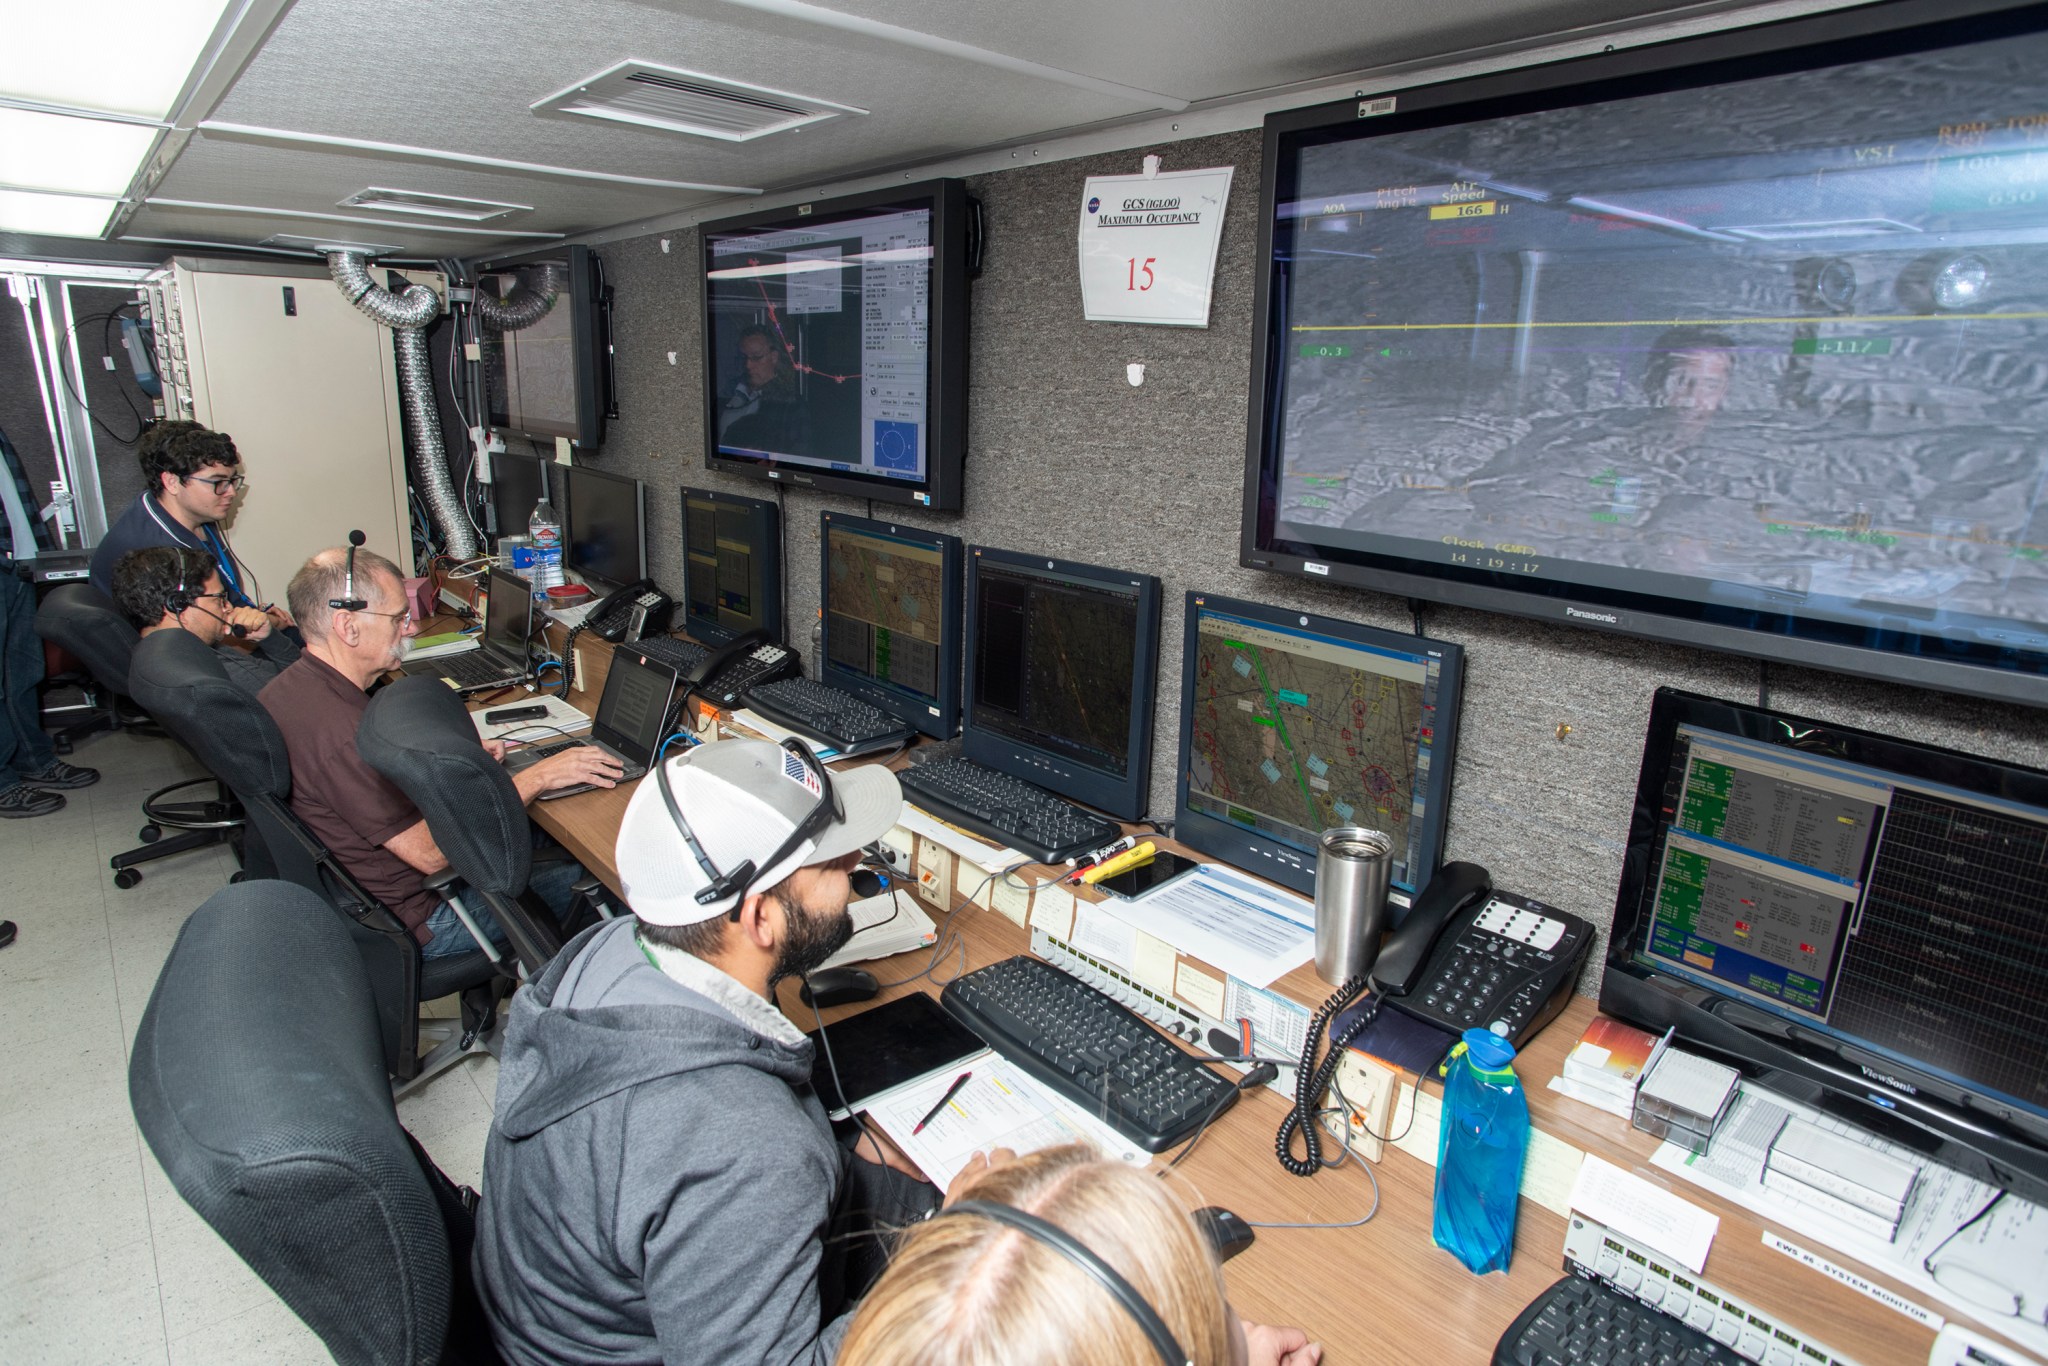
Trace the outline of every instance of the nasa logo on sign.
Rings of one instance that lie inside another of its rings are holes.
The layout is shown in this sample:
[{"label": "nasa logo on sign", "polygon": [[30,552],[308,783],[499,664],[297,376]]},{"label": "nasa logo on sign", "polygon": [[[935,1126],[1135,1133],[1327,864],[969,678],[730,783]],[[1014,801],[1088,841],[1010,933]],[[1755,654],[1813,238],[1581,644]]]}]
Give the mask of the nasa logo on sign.
[{"label": "nasa logo on sign", "polygon": [[1086,206],[1088,213],[1093,214],[1099,212],[1100,202],[1099,197],[1091,197],[1088,201]]}]

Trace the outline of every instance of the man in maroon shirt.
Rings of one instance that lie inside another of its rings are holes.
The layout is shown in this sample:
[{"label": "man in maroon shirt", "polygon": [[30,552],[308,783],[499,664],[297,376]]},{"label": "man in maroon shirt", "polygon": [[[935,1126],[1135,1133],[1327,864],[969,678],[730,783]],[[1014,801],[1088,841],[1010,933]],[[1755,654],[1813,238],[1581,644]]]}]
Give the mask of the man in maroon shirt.
[{"label": "man in maroon shirt", "polygon": [[[448,866],[424,819],[403,792],[360,759],[355,738],[368,703],[366,688],[401,661],[405,641],[417,634],[395,564],[371,551],[355,550],[352,594],[348,587],[346,547],[317,553],[293,578],[287,592],[292,614],[305,636],[304,654],[258,693],[285,738],[292,768],[291,808],[352,875],[410,928],[429,958],[474,948],[452,912],[423,890],[423,878]],[[543,792],[580,784],[613,787],[623,771],[618,763],[593,746],[575,746],[513,774],[514,784],[527,803]],[[575,866],[559,865],[560,873],[533,887],[560,912]],[[360,610],[332,606],[350,596],[367,602]],[[479,922],[495,938],[499,933],[487,914]],[[485,746],[502,759],[502,742]]]}]

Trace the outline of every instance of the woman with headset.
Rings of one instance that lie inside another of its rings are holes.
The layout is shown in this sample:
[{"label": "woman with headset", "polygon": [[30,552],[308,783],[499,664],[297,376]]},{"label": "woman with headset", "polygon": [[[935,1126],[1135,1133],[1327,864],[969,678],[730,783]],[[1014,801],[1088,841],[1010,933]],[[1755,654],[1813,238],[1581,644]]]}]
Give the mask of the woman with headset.
[{"label": "woman with headset", "polygon": [[987,1169],[939,1214],[911,1231],[854,1319],[837,1357],[838,1366],[913,1366],[942,1362],[964,1366],[1058,1363],[1062,1366],[1317,1366],[1323,1351],[1300,1331],[1242,1321],[1228,1306],[1219,1264],[1188,1213],[1146,1172],[1101,1159],[1079,1145],[1045,1150]]}]

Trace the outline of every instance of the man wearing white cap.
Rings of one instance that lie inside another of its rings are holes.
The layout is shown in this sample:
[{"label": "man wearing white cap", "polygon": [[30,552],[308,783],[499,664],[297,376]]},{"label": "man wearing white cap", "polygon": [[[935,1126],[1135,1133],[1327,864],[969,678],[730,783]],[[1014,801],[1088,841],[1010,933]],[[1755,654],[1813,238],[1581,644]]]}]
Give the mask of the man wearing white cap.
[{"label": "man wearing white cap", "polygon": [[839,1236],[854,1208],[895,1224],[920,1218],[939,1202],[932,1187],[846,1152],[810,1088],[813,1046],[772,1002],[773,982],[814,969],[851,937],[849,877],[863,849],[893,825],[902,802],[895,775],[875,765],[832,776],[800,747],[727,739],[659,764],[634,793],[618,834],[617,867],[632,913],[582,933],[516,996],[502,1056],[472,1268],[500,1350],[509,1361],[831,1362],[859,1290],[845,1257],[870,1249]]}]

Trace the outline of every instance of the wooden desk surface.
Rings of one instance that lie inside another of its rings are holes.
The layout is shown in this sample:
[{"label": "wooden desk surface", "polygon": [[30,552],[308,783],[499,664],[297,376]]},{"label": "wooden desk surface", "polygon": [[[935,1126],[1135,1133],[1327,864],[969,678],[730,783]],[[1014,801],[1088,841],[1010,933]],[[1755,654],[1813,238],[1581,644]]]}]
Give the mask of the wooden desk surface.
[{"label": "wooden desk surface", "polygon": [[[1431,1242],[1434,1168],[1389,1146],[1378,1165],[1379,1211],[1368,1225],[1344,1230],[1261,1229],[1254,1244],[1227,1265],[1226,1277],[1235,1308],[1255,1320],[1297,1324],[1324,1344],[1332,1364],[1405,1361],[1481,1364],[1519,1310],[1561,1274],[1564,1219],[1524,1198],[1521,1204],[1511,1270],[1476,1278]],[[1649,1165],[1658,1142],[1619,1119],[1548,1090],[1571,1045],[1596,1013],[1592,999],[1580,997],[1527,1046],[1517,1063],[1537,1129],[1596,1155],[1722,1217],[1705,1277],[1868,1366],[1920,1366],[1933,1343],[1930,1329],[1763,1245],[1767,1227],[1800,1244],[1805,1239]],[[1269,1089],[1246,1095],[1210,1128],[1197,1151],[1170,1177],[1190,1207],[1218,1203],[1255,1222],[1328,1222],[1355,1220],[1371,1207],[1374,1191],[1360,1169],[1345,1167],[1298,1179],[1277,1165],[1273,1139],[1288,1104]],[[534,818],[617,892],[613,842],[632,785],[532,807]],[[958,900],[959,908],[934,918],[959,924],[970,968],[1026,951],[1027,934],[1003,916]],[[1282,978],[1273,989],[1311,1008],[1329,993],[1309,965]],[[930,955],[922,950],[883,961],[875,970],[885,983],[918,973]],[[813,1014],[784,983],[779,1004],[805,1028],[813,1027]],[[586,647],[588,700],[573,692],[570,700],[591,709],[603,678]],[[1910,1300],[1920,1294],[1866,1266],[1851,1268]],[[885,989],[882,998],[935,987],[922,983]],[[863,1006],[824,1011],[826,1022]]]}]

